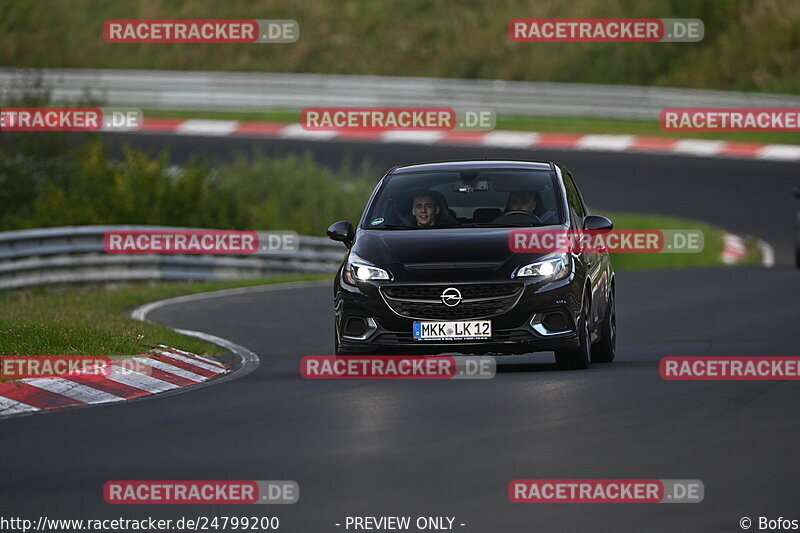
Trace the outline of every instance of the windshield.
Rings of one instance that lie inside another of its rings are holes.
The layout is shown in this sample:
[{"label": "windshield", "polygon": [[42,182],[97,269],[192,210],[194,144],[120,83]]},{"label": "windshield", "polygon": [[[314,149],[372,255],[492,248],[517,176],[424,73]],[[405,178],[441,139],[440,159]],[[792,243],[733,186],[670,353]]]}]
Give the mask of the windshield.
[{"label": "windshield", "polygon": [[554,176],[548,170],[503,170],[491,169],[483,170],[471,170],[426,172],[393,175],[379,190],[370,207],[363,227],[370,229],[429,229],[455,227],[527,227],[562,224],[564,220],[562,207]]}]

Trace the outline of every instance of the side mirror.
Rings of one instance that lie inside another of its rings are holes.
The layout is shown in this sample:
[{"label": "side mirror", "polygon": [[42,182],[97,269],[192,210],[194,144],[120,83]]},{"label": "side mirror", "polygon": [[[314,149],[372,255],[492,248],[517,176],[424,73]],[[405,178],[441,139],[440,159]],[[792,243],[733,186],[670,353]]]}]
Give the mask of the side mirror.
[{"label": "side mirror", "polygon": [[793,189],[793,192],[795,197],[800,198],[800,185],[795,185]]},{"label": "side mirror", "polygon": [[584,230],[613,230],[613,222],[607,218],[602,216],[594,215],[589,215],[584,218]]},{"label": "side mirror", "polygon": [[351,247],[355,234],[355,230],[353,224],[348,221],[340,221],[333,224],[328,228],[327,233],[328,237],[333,240],[342,242],[349,248]]}]

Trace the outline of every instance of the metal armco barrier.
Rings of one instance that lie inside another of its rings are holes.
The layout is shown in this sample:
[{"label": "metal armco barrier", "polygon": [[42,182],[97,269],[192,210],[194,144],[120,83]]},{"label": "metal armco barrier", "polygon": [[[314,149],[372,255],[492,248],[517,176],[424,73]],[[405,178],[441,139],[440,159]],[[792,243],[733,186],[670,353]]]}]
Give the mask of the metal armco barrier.
[{"label": "metal armco barrier", "polygon": [[0,232],[0,290],[49,284],[146,280],[217,280],[251,278],[293,272],[316,273],[334,272],[341,262],[345,251],[344,245],[322,237],[300,236],[299,251],[293,254],[254,255],[121,255],[105,253],[103,246],[103,236],[107,231],[140,230],[185,230],[198,228],[116,225],[112,226],[71,226]]},{"label": "metal armco barrier", "polygon": [[388,106],[440,106],[466,109],[489,108],[501,115],[572,116],[656,120],[661,110],[667,108],[800,108],[800,97],[790,95],[615,85],[509,81],[343,75],[256,73],[189,71],[47,69],[39,71],[24,71],[16,69],[0,69],[0,86],[7,87],[21,80],[25,72],[41,75],[52,91],[53,101],[79,101],[88,90],[105,105],[128,106],[150,109],[264,111],[272,108],[299,109],[306,107],[347,106],[367,107]]}]

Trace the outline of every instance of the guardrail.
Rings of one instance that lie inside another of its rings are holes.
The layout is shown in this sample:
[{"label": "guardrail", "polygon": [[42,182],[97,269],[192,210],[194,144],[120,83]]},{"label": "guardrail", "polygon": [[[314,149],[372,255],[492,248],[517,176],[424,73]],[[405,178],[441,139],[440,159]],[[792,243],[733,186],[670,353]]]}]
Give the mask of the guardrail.
[{"label": "guardrail", "polygon": [[[54,101],[79,101],[88,90],[107,105],[136,107],[150,109],[263,111],[271,108],[298,109],[315,106],[440,106],[458,108],[490,108],[500,115],[573,116],[633,119],[656,119],[663,108],[763,108],[800,108],[800,96],[790,95],[666,88],[639,86],[400,77],[341,75],[129,70],[46,69],[38,71],[52,91]],[[0,69],[0,85],[9,86],[31,72],[17,69]]]},{"label": "guardrail", "polygon": [[121,255],[105,253],[103,246],[103,236],[107,231],[142,230],[184,230],[197,228],[116,225],[112,226],[72,226],[0,232],[0,290],[49,284],[103,282],[143,280],[219,280],[248,278],[295,272],[317,273],[334,272],[341,262],[346,248],[341,244],[321,237],[300,236],[298,253],[283,255]]}]

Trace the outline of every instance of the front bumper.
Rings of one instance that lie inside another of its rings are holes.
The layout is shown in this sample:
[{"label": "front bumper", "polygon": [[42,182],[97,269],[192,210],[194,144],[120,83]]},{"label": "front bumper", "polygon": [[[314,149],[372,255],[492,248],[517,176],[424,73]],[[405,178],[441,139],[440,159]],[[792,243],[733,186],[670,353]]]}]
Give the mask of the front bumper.
[{"label": "front bumper", "polygon": [[[452,321],[444,311],[441,317],[428,315],[423,318],[412,318],[398,314],[381,294],[381,286],[391,287],[393,282],[358,282],[356,288],[346,284],[337,276],[335,292],[335,309],[337,338],[341,348],[351,352],[382,354],[406,353],[411,354],[459,353],[470,354],[492,353],[503,354],[517,354],[577,347],[579,342],[575,326],[582,296],[581,285],[572,273],[568,278],[550,283],[539,281],[513,280],[523,285],[520,296],[507,311],[489,316],[459,316],[457,320],[487,319],[492,321],[492,338],[483,340],[445,341],[414,341],[412,331],[414,321]],[[435,283],[430,284],[418,283],[413,285],[438,288],[459,287],[468,284],[461,282],[449,284]],[[490,284],[495,282],[475,281],[481,284]]]}]

